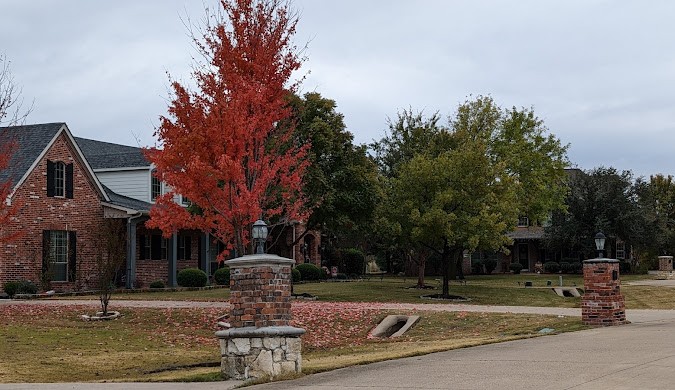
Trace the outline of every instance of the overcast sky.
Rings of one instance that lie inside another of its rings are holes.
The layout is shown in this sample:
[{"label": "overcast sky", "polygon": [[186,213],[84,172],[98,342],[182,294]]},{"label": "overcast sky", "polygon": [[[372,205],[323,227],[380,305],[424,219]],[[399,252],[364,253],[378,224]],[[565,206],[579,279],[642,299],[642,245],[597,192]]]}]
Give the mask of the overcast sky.
[{"label": "overcast sky", "polygon": [[[387,118],[408,107],[430,113],[438,111],[447,117],[470,95],[489,94],[502,106],[532,107],[556,136],[570,145],[569,160],[584,170],[601,165],[631,170],[638,175],[675,174],[675,22],[675,1],[532,0],[492,1],[294,0],[301,15],[296,44],[310,44],[303,70],[310,72],[302,88],[335,100],[358,144],[383,137]],[[132,145],[152,145],[158,116],[166,113],[168,93],[167,71],[177,79],[188,80],[194,51],[181,18],[203,19],[204,3],[199,0],[119,0],[115,1],[59,0],[0,0],[0,49],[11,61],[15,81],[23,87],[23,97],[35,105],[27,123],[66,121],[76,136]]]}]

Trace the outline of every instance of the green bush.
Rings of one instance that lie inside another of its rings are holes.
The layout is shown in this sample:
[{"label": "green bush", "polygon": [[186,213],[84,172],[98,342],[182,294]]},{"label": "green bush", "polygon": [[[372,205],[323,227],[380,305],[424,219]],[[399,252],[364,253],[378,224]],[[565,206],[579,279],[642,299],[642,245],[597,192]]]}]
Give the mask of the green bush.
[{"label": "green bush", "polygon": [[471,261],[472,273],[475,274],[482,274],[484,271],[483,265],[483,261],[479,259],[476,259]]},{"label": "green bush", "polygon": [[7,295],[11,298],[16,294],[19,288],[19,282],[17,281],[8,281],[3,285],[3,289]]},{"label": "green bush", "polygon": [[571,272],[571,263],[567,262],[561,261],[559,265],[560,265],[560,270],[561,272],[566,274]]},{"label": "green bush", "polygon": [[339,273],[336,275],[336,279],[340,280],[344,280],[348,279],[348,278],[347,274],[343,273]]},{"label": "green bush", "polygon": [[[3,288],[8,295],[13,296],[17,294],[37,294],[39,288],[33,282],[26,280],[21,280],[13,282],[7,282]],[[10,290],[14,289],[13,293],[8,292],[8,288],[7,284],[10,284],[9,287]]]},{"label": "green bush", "polygon": [[204,287],[208,280],[206,273],[199,269],[195,268],[187,268],[182,270],[178,273],[177,280],[178,285],[184,287]]},{"label": "green bush", "polygon": [[509,269],[515,274],[520,274],[520,273],[523,268],[522,264],[518,263],[512,263],[509,265]]},{"label": "green bush", "polygon": [[300,272],[301,280],[308,281],[316,280],[320,280],[324,278],[325,272],[320,268],[310,263],[304,263],[296,266],[295,270],[296,268]]},{"label": "green bush", "polygon": [[631,265],[629,261],[620,261],[619,264],[619,268],[620,274],[627,274],[631,273]]},{"label": "green bush", "polygon": [[483,262],[483,263],[485,267],[486,274],[491,274],[495,269],[497,265],[497,260],[493,258],[486,258]]},{"label": "green bush", "polygon": [[149,288],[154,289],[161,289],[165,288],[165,283],[161,280],[157,280],[150,283]]},{"label": "green bush", "polygon": [[340,250],[340,258],[344,266],[344,273],[349,274],[355,274],[359,275],[363,274],[365,266],[365,255],[360,250],[352,248],[347,249]]},{"label": "green bush", "polygon": [[560,264],[554,261],[551,261],[544,263],[544,271],[548,273],[558,273],[560,270]]},{"label": "green bush", "polygon": [[230,271],[229,267],[223,267],[216,270],[213,276],[214,279],[217,285],[225,285],[229,286],[230,284]]},{"label": "green bush", "polygon": [[576,274],[581,273],[583,270],[583,266],[581,262],[577,261],[570,263],[570,272]]},{"label": "green bush", "polygon": [[292,279],[293,283],[296,283],[301,281],[301,275],[300,271],[295,268],[293,268],[292,271]]}]

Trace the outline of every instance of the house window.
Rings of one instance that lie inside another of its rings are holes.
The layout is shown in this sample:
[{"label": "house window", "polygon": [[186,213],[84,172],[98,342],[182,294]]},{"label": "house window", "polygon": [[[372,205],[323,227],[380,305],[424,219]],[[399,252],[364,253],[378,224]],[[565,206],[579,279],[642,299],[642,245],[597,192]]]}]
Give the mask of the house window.
[{"label": "house window", "polygon": [[185,196],[181,195],[181,202],[182,204],[187,206],[191,205],[191,201]]},{"label": "house window", "polygon": [[529,218],[525,216],[521,217],[519,217],[518,222],[518,227],[528,227],[529,225]]},{"label": "house window", "polygon": [[60,161],[53,162],[48,160],[47,163],[47,197],[56,197],[73,198],[73,164],[66,164]]},{"label": "house window", "polygon": [[139,258],[141,260],[167,260],[167,240],[162,237],[161,234],[146,234],[139,236],[139,245],[140,249]]},{"label": "house window", "polygon": [[54,172],[54,186],[55,196],[64,197],[65,195],[65,164],[62,162],[56,162]]},{"label": "house window", "polygon": [[178,235],[178,250],[177,259],[182,260],[191,260],[191,236],[187,235]]},{"label": "house window", "polygon": [[76,237],[75,231],[56,230],[47,230],[43,232],[43,272],[48,274],[49,280],[57,282],[75,281]]},{"label": "house window", "polygon": [[151,171],[151,200],[154,201],[161,195],[161,181],[155,176],[156,174],[156,170]]},{"label": "house window", "polygon": [[616,258],[618,259],[623,260],[626,258],[625,247],[625,243],[622,241],[618,241],[617,239],[616,246]]}]

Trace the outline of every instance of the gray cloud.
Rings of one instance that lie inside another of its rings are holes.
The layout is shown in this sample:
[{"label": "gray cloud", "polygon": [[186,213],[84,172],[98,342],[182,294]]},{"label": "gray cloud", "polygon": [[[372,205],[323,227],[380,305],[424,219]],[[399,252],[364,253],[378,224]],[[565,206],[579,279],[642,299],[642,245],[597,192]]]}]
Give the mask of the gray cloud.
[{"label": "gray cloud", "polygon": [[[406,107],[449,115],[468,95],[491,94],[502,106],[531,106],[561,140],[571,144],[570,159],[584,169],[602,165],[632,170],[639,175],[675,172],[670,150],[675,140],[675,112],[669,108],[675,91],[675,48],[671,18],[675,13],[675,3],[664,1],[637,2],[621,1],[413,1],[295,0],[302,15],[296,41],[300,46],[309,41],[304,71],[311,71],[302,88],[335,99],[358,143],[382,137],[387,118]],[[203,19],[204,12],[202,2],[182,0],[126,0],[109,3],[69,0],[55,1],[4,0],[0,6],[0,50],[12,60],[15,79],[23,85],[24,98],[36,100],[29,122],[66,121],[78,136],[130,144],[153,144],[152,131],[167,107],[167,71],[177,79],[187,80],[194,51],[180,18]]]}]

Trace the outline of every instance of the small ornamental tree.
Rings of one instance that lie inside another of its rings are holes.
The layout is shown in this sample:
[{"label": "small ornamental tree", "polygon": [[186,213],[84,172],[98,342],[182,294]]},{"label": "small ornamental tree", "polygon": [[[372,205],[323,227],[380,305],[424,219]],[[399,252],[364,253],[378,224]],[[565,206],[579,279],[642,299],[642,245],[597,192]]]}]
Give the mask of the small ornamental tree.
[{"label": "small ornamental tree", "polygon": [[99,297],[101,305],[101,310],[104,316],[108,316],[108,307],[112,294],[116,288],[117,276],[126,259],[125,241],[126,237],[126,228],[124,221],[115,219],[105,219],[95,232],[96,238],[96,253],[95,257],[96,265],[97,286],[99,291]]},{"label": "small ornamental tree", "polygon": [[[192,91],[177,81],[172,81],[173,97],[167,115],[160,118],[162,125],[155,131],[161,146],[147,150],[147,156],[156,167],[155,175],[169,185],[170,191],[157,199],[147,226],[161,228],[166,235],[181,228],[195,228],[210,232],[239,255],[246,254],[251,222],[261,218],[274,224],[290,223],[305,218],[302,179],[307,166],[306,157],[308,145],[299,145],[293,137],[294,127],[287,124],[292,112],[286,96],[296,90],[298,83],[289,83],[292,73],[299,69],[302,61],[292,41],[298,19],[287,3],[274,0],[220,0],[221,12],[209,15],[201,37],[194,37],[195,44],[206,63],[197,65],[193,73],[196,90]],[[187,197],[193,205],[189,211],[173,202],[173,198],[177,193]]]}]

